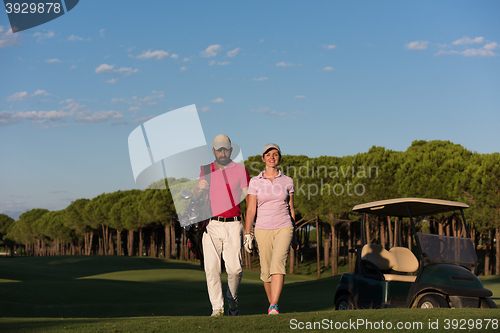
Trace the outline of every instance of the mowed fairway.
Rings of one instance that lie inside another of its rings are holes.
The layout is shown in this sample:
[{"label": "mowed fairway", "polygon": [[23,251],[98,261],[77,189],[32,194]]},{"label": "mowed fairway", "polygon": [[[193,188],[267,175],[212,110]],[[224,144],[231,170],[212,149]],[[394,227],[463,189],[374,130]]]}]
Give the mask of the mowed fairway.
[{"label": "mowed fairway", "polygon": [[[333,297],[339,276],[316,280],[314,275],[288,275],[280,303],[281,316],[267,316],[267,300],[257,271],[245,271],[239,293],[241,316],[237,318],[208,318],[211,309],[207,294],[204,273],[197,264],[177,261],[151,258],[99,256],[63,256],[59,257],[17,258],[0,258],[0,332],[14,332],[37,331],[115,332],[208,331],[225,332],[254,331],[287,331],[300,322],[321,322],[325,325],[323,320],[335,322],[366,320],[373,322],[388,321],[415,321],[423,323],[424,330],[430,321],[439,320],[444,332],[443,319],[500,319],[500,310],[450,309],[423,310],[419,309],[334,311]],[[500,277],[483,277],[484,286],[493,291],[495,301],[500,304]],[[417,327],[404,332],[421,332],[421,328]],[[475,327],[472,331],[482,332],[486,330]],[[499,331],[493,328],[490,324],[488,331]]]}]

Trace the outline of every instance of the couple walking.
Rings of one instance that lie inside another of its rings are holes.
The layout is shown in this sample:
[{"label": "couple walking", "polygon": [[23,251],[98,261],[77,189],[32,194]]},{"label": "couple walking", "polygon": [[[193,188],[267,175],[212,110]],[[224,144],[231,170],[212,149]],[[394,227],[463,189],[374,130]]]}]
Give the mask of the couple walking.
[{"label": "couple walking", "polygon": [[[224,316],[224,302],[221,279],[221,259],[224,262],[228,276],[227,298],[229,307],[228,315],[239,315],[238,290],[242,275],[241,258],[242,235],[244,230],[244,249],[251,254],[253,250],[254,235],[258,246],[261,270],[261,277],[269,303],[268,314],[279,314],[278,303],[284,282],[286,260],[292,239],[294,248],[299,247],[293,238],[295,215],[293,204],[294,185],[292,178],[282,174],[277,167],[281,159],[281,151],[279,146],[272,143],[265,145],[262,151],[262,159],[266,166],[264,171],[251,179],[245,167],[231,160],[232,147],[230,139],[223,133],[214,138],[212,152],[216,160],[210,164],[211,176],[210,185],[205,179],[203,167],[195,193],[196,196],[205,195],[212,208],[213,217],[209,221],[202,239],[204,258],[204,267],[206,275],[209,298],[212,305],[212,317]],[[244,227],[241,222],[241,212],[239,203],[245,198],[247,209]],[[255,234],[251,231],[256,217]]]}]

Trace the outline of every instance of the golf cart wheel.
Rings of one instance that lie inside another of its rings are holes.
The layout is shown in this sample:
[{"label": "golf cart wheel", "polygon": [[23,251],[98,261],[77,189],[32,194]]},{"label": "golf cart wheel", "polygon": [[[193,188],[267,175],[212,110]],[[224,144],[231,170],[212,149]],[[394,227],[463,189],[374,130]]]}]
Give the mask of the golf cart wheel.
[{"label": "golf cart wheel", "polygon": [[481,298],[480,301],[480,308],[497,308],[497,306],[491,299],[485,298]]},{"label": "golf cart wheel", "polygon": [[447,302],[442,296],[435,294],[429,294],[424,296],[419,300],[417,308],[449,308],[449,304]]},{"label": "golf cart wheel", "polygon": [[351,310],[356,309],[354,303],[354,301],[351,295],[348,294],[340,296],[336,303],[336,310]]}]

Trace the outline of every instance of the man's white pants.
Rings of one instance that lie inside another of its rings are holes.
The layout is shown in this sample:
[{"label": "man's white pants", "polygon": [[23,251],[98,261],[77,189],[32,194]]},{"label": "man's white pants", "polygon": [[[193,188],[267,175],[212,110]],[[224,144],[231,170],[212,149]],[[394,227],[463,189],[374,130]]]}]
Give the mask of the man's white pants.
[{"label": "man's white pants", "polygon": [[207,285],[209,297],[213,311],[224,310],[224,302],[222,290],[221,276],[221,254],[225,264],[226,271],[228,275],[228,280],[227,297],[231,307],[237,303],[237,297],[239,285],[242,277],[241,241],[242,233],[242,225],[240,221],[228,222],[222,222],[211,220],[207,227],[207,232],[203,234],[202,242],[204,255],[204,267],[206,275]]}]

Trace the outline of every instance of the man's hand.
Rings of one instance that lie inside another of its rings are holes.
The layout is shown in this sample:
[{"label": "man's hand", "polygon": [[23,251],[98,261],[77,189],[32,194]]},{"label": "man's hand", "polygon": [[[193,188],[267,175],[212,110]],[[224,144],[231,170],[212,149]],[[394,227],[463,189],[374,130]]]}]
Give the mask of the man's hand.
[{"label": "man's hand", "polygon": [[198,184],[198,188],[202,191],[204,190],[208,190],[209,189],[209,185],[207,181],[205,180],[200,180]]},{"label": "man's hand", "polygon": [[249,253],[252,253],[253,247],[253,240],[254,238],[252,234],[245,234],[244,237],[244,241],[243,243],[245,251]]}]

